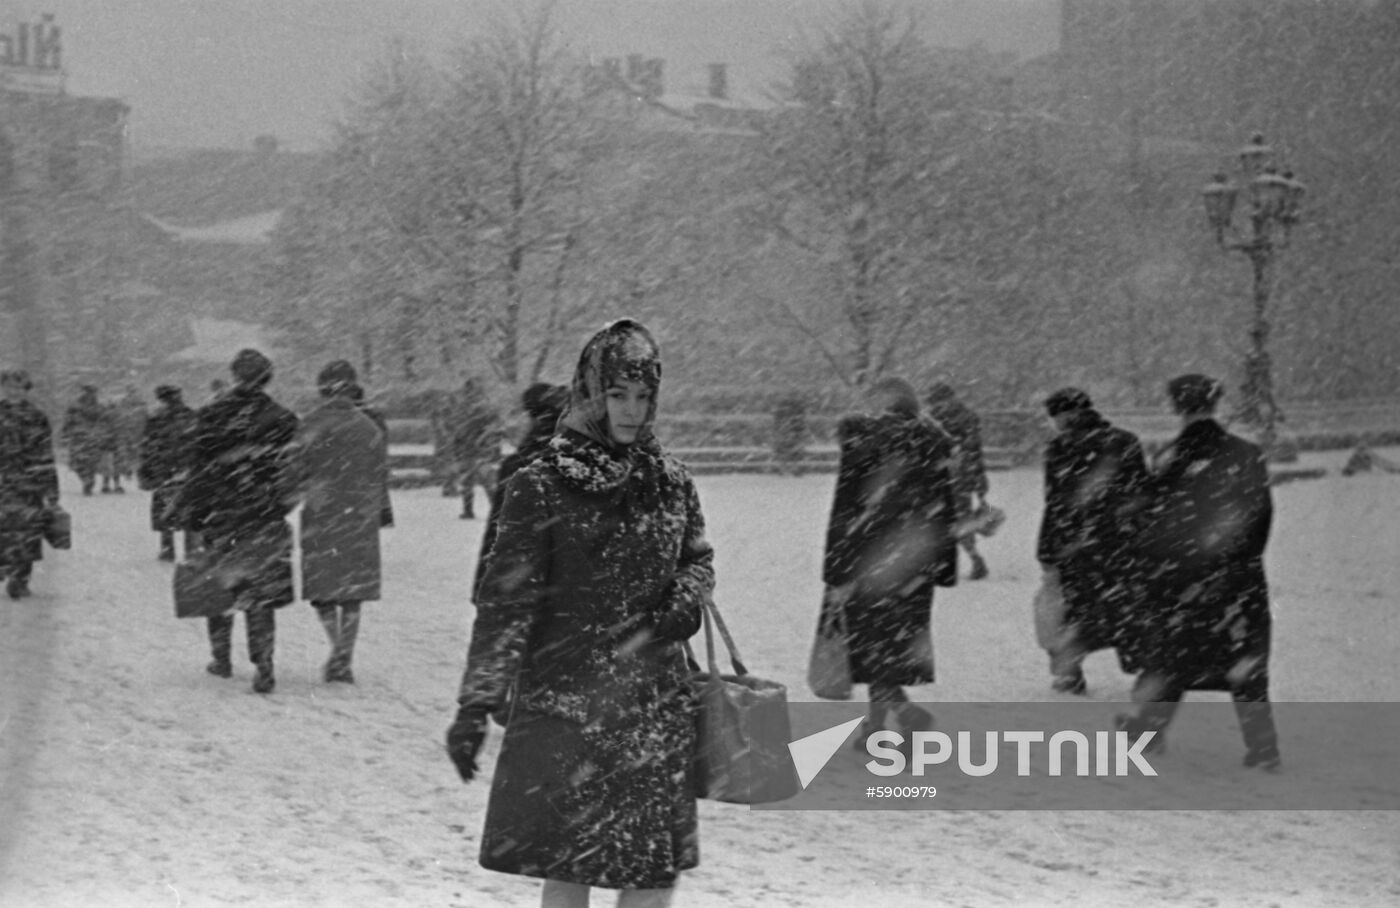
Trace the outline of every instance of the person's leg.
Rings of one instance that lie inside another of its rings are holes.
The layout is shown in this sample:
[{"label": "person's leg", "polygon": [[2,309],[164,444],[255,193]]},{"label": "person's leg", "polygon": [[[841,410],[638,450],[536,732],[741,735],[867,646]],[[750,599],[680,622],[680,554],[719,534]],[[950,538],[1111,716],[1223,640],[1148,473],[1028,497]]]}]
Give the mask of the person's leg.
[{"label": "person's leg", "polygon": [[275,687],[273,660],[275,645],[275,610],[272,606],[261,603],[255,603],[244,611],[250,659],[257,669],[253,685],[254,693],[270,693]]},{"label": "person's leg", "polygon": [[324,630],[330,646],[330,654],[327,661],[323,667],[323,680],[328,682],[332,680],[336,651],[338,647],[341,633],[341,621],[337,602],[316,600],[311,603]]},{"label": "person's leg", "polygon": [[589,908],[590,887],[583,884],[546,879],[543,884],[541,891],[541,908]]},{"label": "person's leg", "polygon": [[174,536],[171,530],[166,529],[159,531],[159,548],[158,559],[164,561],[173,561],[175,557],[174,546]]},{"label": "person's leg", "polygon": [[978,580],[986,578],[989,572],[985,561],[977,550],[975,534],[968,534],[958,538],[958,543],[968,555],[971,563],[969,579]]},{"label": "person's leg", "polygon": [[629,889],[619,891],[616,904],[620,908],[667,908],[671,905],[675,892],[675,888],[654,888],[652,889]]},{"label": "person's leg", "polygon": [[1244,763],[1246,767],[1260,767],[1267,770],[1275,770],[1280,766],[1280,759],[1277,732],[1269,699],[1267,670],[1261,666],[1256,668],[1231,690],[1232,698],[1246,748]]},{"label": "person's leg", "polygon": [[463,509],[461,515],[461,519],[474,519],[475,515],[474,507],[476,483],[476,470],[475,465],[464,465],[460,471],[459,478],[459,487],[463,504]]},{"label": "person's leg", "polygon": [[230,615],[209,616],[206,620],[212,655],[212,660],[207,667],[208,672],[219,677],[228,678],[232,676],[231,659],[231,639],[234,620]]},{"label": "person's leg", "polygon": [[1117,716],[1118,730],[1127,732],[1132,740],[1147,732],[1156,732],[1154,739],[1144,748],[1144,752],[1159,752],[1165,745],[1165,733],[1176,712],[1185,693],[1178,679],[1164,672],[1148,671],[1139,676],[1133,688],[1133,699],[1140,704],[1135,714]]},{"label": "person's leg", "polygon": [[347,601],[340,604],[340,633],[333,657],[337,669],[334,676],[328,680],[346,683],[354,683],[352,665],[354,650],[360,624],[361,611],[359,601]]}]

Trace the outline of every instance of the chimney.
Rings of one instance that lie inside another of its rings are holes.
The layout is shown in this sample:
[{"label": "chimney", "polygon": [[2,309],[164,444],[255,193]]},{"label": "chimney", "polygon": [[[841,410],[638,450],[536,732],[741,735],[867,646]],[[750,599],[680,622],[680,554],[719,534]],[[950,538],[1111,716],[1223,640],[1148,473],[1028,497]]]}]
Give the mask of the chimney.
[{"label": "chimney", "polygon": [[728,100],[727,67],[725,63],[709,63],[708,68],[708,95],[711,99],[722,100]]}]

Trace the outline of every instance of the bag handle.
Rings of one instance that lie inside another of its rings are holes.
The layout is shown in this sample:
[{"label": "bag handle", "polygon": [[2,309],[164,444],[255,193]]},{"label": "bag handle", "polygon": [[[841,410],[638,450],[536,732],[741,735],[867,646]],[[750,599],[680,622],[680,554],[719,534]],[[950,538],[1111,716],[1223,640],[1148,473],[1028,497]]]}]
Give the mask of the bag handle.
[{"label": "bag handle", "polygon": [[[706,596],[702,603],[702,622],[706,638],[707,664],[712,678],[717,678],[721,675],[716,654],[713,630],[717,627],[728,652],[732,668],[735,675],[748,675],[748,670],[739,655],[733,638],[712,598]],[[689,641],[684,641],[685,652],[692,662],[696,662]]]}]

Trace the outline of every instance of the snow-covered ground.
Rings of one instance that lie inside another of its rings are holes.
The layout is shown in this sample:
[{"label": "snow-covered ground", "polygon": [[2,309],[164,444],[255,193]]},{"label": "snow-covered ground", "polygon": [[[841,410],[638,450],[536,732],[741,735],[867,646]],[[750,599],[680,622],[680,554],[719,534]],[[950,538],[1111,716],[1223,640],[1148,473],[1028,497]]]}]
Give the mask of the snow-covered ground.
[{"label": "snow-covered ground", "polygon": [[[145,495],[77,497],[69,492],[76,548],[45,555],[28,600],[0,602],[0,907],[91,906],[517,906],[537,903],[536,883],[480,870],[475,857],[488,783],[460,784],[442,749],[472,614],[467,598],[482,522],[457,520],[457,504],[429,489],[396,492],[397,527],[385,533],[385,600],[368,605],[352,687],[319,682],[326,646],[311,609],[297,604],[279,612],[277,693],[252,695],[239,618],[233,681],[209,677],[203,623],[175,620],[169,597],[170,566],[156,561]],[[675,906],[1193,905],[1332,906],[1400,904],[1400,813],[1375,811],[1085,811],[769,812],[706,802],[701,805],[702,867],[684,877]],[[1274,693],[1278,700],[1399,701],[1400,475],[1339,476],[1340,453],[1309,457],[1333,468],[1327,478],[1278,487],[1276,528],[1268,559],[1276,602]],[[820,588],[818,567],[833,477],[722,476],[698,481],[717,555],[718,599],[754,671],[788,684],[794,699],[805,698],[804,669]],[[992,499],[1011,515],[1001,533],[984,543],[992,578],[939,592],[934,612],[939,683],[913,691],[920,699],[950,701],[1050,700],[1043,656],[1034,643],[1028,606],[1039,576],[1032,555],[1041,491],[1037,471],[994,474]],[[1126,700],[1130,681],[1104,652],[1087,664],[1092,699]],[[488,777],[497,739],[485,753]]]}]

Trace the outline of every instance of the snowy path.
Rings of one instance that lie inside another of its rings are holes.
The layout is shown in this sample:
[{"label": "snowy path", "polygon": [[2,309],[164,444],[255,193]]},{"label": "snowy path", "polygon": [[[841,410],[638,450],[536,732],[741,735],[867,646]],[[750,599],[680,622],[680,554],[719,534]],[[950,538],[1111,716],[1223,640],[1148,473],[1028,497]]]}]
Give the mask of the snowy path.
[{"label": "snowy path", "polygon": [[[0,606],[0,906],[458,906],[480,908],[536,904],[534,884],[480,870],[474,860],[487,784],[460,785],[441,749],[472,615],[466,600],[481,524],[456,520],[455,503],[427,489],[395,493],[399,526],[385,534],[387,600],[368,605],[354,688],[319,683],[325,645],[310,609],[294,605],[279,613],[277,693],[251,695],[240,620],[236,629],[234,681],[209,677],[203,625],[172,618],[168,566],[155,561],[155,536],[146,529],[147,495],[66,497],[75,520],[75,551],[48,555],[34,575],[35,598]],[[702,867],[684,878],[675,906],[1024,905],[1390,905],[1400,903],[1400,814],[1383,812],[766,812],[702,803]],[[1277,602],[1275,697],[1282,700],[1400,700],[1395,654],[1400,650],[1400,476],[1336,477],[1278,488],[1278,518],[1269,560]],[[820,547],[833,479],[726,476],[699,480],[717,556],[720,601],[755,671],[786,683],[798,699],[819,588]],[[1012,518],[986,546],[993,577],[940,593],[934,611],[939,683],[915,692],[924,700],[1025,701],[1051,698],[1027,610],[1038,577],[1031,550],[1039,510],[1039,476],[1025,470],[995,475],[993,498]],[[1093,699],[1125,700],[1129,682],[1106,653],[1087,663]]]}]

